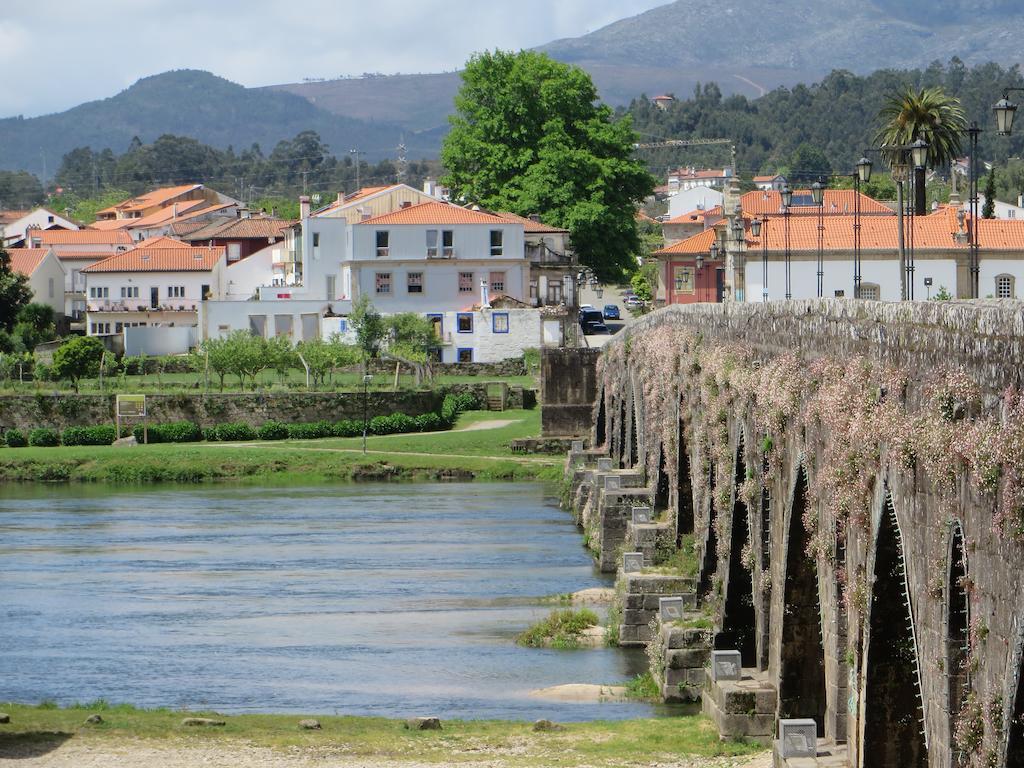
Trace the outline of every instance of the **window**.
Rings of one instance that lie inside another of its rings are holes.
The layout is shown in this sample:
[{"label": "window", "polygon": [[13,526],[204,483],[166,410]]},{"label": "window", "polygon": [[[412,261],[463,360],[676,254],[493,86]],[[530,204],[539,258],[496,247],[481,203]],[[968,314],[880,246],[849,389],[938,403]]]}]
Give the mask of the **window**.
[{"label": "window", "polygon": [[375,289],[377,294],[391,294],[391,272],[376,272]]},{"label": "window", "polygon": [[995,298],[1015,298],[1014,283],[1014,276],[1004,274],[995,277]]},{"label": "window", "polygon": [[474,288],[473,284],[474,280],[474,272],[459,272],[458,277],[458,293],[472,293]]},{"label": "window", "polygon": [[473,363],[473,352],[472,348],[459,348],[457,351],[457,355],[456,362],[463,363]]},{"label": "window", "polygon": [[428,314],[427,318],[431,323],[433,327],[434,333],[437,339],[443,339],[443,315],[439,314]]},{"label": "window", "polygon": [[54,284],[54,280],[52,277],[48,279],[48,290],[49,298],[54,298],[54,290],[55,292]]},{"label": "window", "polygon": [[558,304],[562,302],[562,298],[563,286],[561,281],[552,281],[548,283],[547,294],[547,301],[552,304]]},{"label": "window", "polygon": [[490,230],[490,256],[503,256],[503,230]]},{"label": "window", "polygon": [[490,272],[490,290],[492,294],[503,293],[505,290],[505,272]]},{"label": "window", "polygon": [[436,258],[438,255],[438,230],[434,229],[432,230],[426,230],[426,254],[427,258]]},{"label": "window", "polygon": [[411,294],[415,293],[418,294],[423,293],[423,272],[409,272],[407,275],[407,292]]},{"label": "window", "polygon": [[451,230],[442,230],[442,255],[446,258],[450,258],[454,256],[454,232]]},{"label": "window", "polygon": [[320,243],[320,232],[312,232],[312,244],[314,248],[319,247]]},{"label": "window", "polygon": [[139,286],[122,286],[120,290],[120,294],[121,298],[139,298]]},{"label": "window", "polygon": [[227,262],[238,262],[241,258],[241,243],[229,243],[227,246]]},{"label": "window", "polygon": [[94,286],[89,288],[89,297],[94,299],[107,298],[109,297],[109,288],[101,286]]},{"label": "window", "polygon": [[54,216],[50,215],[47,218],[48,223],[54,223]]},{"label": "window", "polygon": [[168,286],[168,298],[185,298],[185,291],[184,286]]},{"label": "window", "polygon": [[457,313],[457,333],[473,333],[473,315],[470,313]]},{"label": "window", "polygon": [[326,275],[326,298],[329,300],[336,298],[336,275]]},{"label": "window", "polygon": [[505,334],[509,333],[509,313],[494,313],[492,316],[492,332],[496,334]]},{"label": "window", "polygon": [[866,283],[862,283],[860,289],[860,298],[864,300],[870,300],[877,301],[880,297],[880,287],[876,284]]},{"label": "window", "polygon": [[115,328],[114,329],[115,333],[121,333],[125,324],[124,324],[120,322],[116,322],[115,324]]},{"label": "window", "polygon": [[536,299],[538,296],[538,285],[536,280],[531,280],[529,286],[529,299]]},{"label": "window", "polygon": [[109,334],[111,326],[109,322],[91,323],[91,334],[96,335]]},{"label": "window", "polygon": [[389,253],[389,231],[385,230],[381,231],[376,231],[376,257],[386,257]]}]

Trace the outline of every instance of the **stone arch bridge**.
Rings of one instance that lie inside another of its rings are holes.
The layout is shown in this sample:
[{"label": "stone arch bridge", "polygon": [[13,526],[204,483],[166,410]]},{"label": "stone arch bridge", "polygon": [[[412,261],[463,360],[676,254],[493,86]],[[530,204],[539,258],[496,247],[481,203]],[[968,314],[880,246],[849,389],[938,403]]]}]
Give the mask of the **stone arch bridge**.
[{"label": "stone arch bridge", "polygon": [[666,699],[699,699],[724,734],[774,740],[776,765],[839,765],[900,768],[966,766],[1024,767],[1024,314],[1019,301],[890,303],[820,300],[665,308],[638,321],[608,345],[588,373],[594,393],[588,449],[577,443],[567,459],[565,495],[603,569],[619,571],[618,631],[621,644],[645,644]]}]

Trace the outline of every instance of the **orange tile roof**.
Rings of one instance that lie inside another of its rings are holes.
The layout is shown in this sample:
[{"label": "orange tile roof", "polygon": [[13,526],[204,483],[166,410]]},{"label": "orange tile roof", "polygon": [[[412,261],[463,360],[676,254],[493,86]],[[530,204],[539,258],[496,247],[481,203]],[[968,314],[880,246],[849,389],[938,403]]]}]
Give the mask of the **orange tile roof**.
[{"label": "orange tile roof", "polygon": [[89,251],[67,250],[61,250],[53,249],[56,256],[62,261],[87,260],[93,260],[93,261],[105,259],[114,254],[113,251]]},{"label": "orange tile roof", "polygon": [[771,181],[780,177],[782,174],[771,174],[769,175],[762,175],[754,176],[753,179],[754,182],[760,182]]},{"label": "orange tile roof", "polygon": [[149,247],[145,245],[113,256],[84,268],[81,272],[88,273],[121,272],[204,272],[212,270],[225,256],[226,249],[222,247],[187,248],[169,247]]},{"label": "orange tile roof", "polygon": [[87,225],[87,229],[95,231],[111,231],[125,228],[134,220],[130,219],[108,219],[106,220],[97,220]]},{"label": "orange tile roof", "polygon": [[150,238],[143,240],[136,244],[136,247],[171,249],[189,249],[194,246],[180,240],[166,236],[158,236],[160,237]]},{"label": "orange tile roof", "polygon": [[36,248],[32,249],[22,248],[5,249],[11,260],[11,268],[13,272],[27,276],[30,276],[38,267],[48,253],[48,249]]},{"label": "orange tile roof", "polygon": [[341,200],[336,200],[314,211],[317,215],[321,215],[330,211],[347,206],[357,201],[401,185],[388,185],[362,188],[345,197]]},{"label": "orange tile roof", "polygon": [[[912,236],[915,250],[946,250],[963,252],[969,248],[965,237],[959,242],[955,236],[958,230],[954,209],[948,209],[945,214],[914,217],[913,224],[906,222],[906,242],[910,242]],[[1024,251],[1024,220],[990,220],[980,219],[978,232],[979,246],[982,251]],[[861,251],[882,251],[895,252],[898,248],[898,217],[861,217]],[[854,216],[823,216],[823,250],[828,251],[852,251],[854,246]],[[816,251],[818,242],[817,219],[812,217],[789,217],[790,250],[794,252]],[[765,236],[770,251],[777,252],[784,250],[786,224],[784,217],[771,217],[766,224],[762,224],[760,237],[755,238],[748,230],[747,241],[748,255],[761,249]],[[692,254],[709,251],[715,230],[709,229],[662,250],[658,254]],[[965,224],[969,228],[971,221],[968,216]]]},{"label": "orange tile roof", "polygon": [[153,206],[163,205],[177,197],[193,190],[202,188],[202,184],[189,184],[172,187],[160,188],[101,210],[97,214],[107,214],[121,212],[129,212],[140,211]]},{"label": "orange tile roof", "polygon": [[263,239],[284,237],[284,230],[295,224],[296,221],[272,218],[252,218],[242,219],[222,217],[203,222],[203,226],[181,237],[191,242],[196,242],[213,239]]},{"label": "orange tile roof", "polygon": [[567,233],[569,230],[557,228],[510,212],[496,212],[495,215],[502,219],[514,224],[523,224],[525,233]]},{"label": "orange tile roof", "polygon": [[487,224],[494,225],[511,223],[496,215],[482,211],[477,211],[442,202],[425,202],[390,213],[381,215],[358,223],[357,226],[445,224]]},{"label": "orange tile roof", "polygon": [[[780,192],[775,190],[756,190],[741,195],[741,206],[744,214],[758,215],[765,214],[779,214],[782,205]],[[825,189],[823,195],[823,205],[825,214],[853,214],[856,203],[856,191],[849,190]],[[880,202],[860,193],[861,215],[881,215],[896,216],[892,210]],[[817,206],[792,206],[790,210],[791,216],[817,215]],[[809,199],[811,194],[809,189],[795,190],[794,197],[805,196]]]},{"label": "orange tile roof", "polygon": [[177,203],[172,203],[165,207],[146,216],[127,220],[125,228],[130,229],[154,227],[179,218],[188,213],[201,213],[210,206],[207,200],[190,200]]},{"label": "orange tile roof", "polygon": [[81,230],[68,230],[54,229],[52,230],[32,230],[30,235],[33,240],[37,238],[42,246],[55,245],[130,245],[133,241],[129,234],[123,231],[102,231],[85,229]]},{"label": "orange tile roof", "polygon": [[7,211],[0,211],[0,224],[9,224],[27,216],[32,211],[24,210],[9,210]]},{"label": "orange tile roof", "polygon": [[723,214],[722,206],[718,205],[706,210],[698,209],[691,211],[664,222],[664,224],[680,224],[703,223],[707,217],[721,217]]}]

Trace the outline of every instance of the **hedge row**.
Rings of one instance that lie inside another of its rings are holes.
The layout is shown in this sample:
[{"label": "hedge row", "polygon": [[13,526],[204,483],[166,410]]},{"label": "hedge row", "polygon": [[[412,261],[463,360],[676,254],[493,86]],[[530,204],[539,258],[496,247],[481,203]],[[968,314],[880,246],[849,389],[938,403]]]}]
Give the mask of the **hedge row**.
[{"label": "hedge row", "polygon": [[[136,425],[132,433],[140,443],[147,439],[151,443],[187,443],[205,440],[226,442],[295,439],[301,440],[334,437],[355,437],[363,434],[363,422],[358,420],[345,420],[334,423],[324,421],[286,425],[272,420],[257,428],[243,423],[226,423],[203,429],[194,423],[185,421],[151,425],[146,429],[141,425]],[[367,434],[379,435],[449,430],[461,412],[477,408],[480,403],[472,393],[446,395],[439,413],[427,413],[415,417],[399,413],[373,417],[367,424]],[[4,440],[9,447],[37,446],[42,447],[56,446],[109,445],[116,439],[116,428],[109,424],[83,427],[68,427],[61,433],[49,428],[32,429],[27,437],[18,429],[8,429],[4,434]]]}]

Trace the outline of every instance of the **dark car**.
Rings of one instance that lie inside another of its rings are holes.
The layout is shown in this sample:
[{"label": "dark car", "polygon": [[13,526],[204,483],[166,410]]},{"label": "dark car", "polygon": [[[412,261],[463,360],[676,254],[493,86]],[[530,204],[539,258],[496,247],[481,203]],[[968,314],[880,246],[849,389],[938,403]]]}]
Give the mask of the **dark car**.
[{"label": "dark car", "polygon": [[620,320],[620,311],[618,306],[613,304],[604,305],[603,314],[604,320]]},{"label": "dark car", "polygon": [[603,321],[604,319],[601,311],[594,309],[581,309],[579,316],[579,322],[582,330],[585,335],[600,333],[607,333],[607,328]]}]

